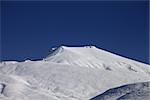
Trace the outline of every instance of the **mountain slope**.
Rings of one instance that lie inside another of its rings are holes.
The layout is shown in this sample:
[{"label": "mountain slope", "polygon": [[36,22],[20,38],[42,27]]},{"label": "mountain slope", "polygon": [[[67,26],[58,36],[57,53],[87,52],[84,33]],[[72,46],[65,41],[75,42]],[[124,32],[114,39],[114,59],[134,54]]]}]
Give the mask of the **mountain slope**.
[{"label": "mountain slope", "polygon": [[149,100],[150,98],[150,89],[149,85],[150,87],[150,82],[141,82],[143,83],[138,83],[130,84],[122,86],[115,88],[110,89],[103,93],[91,99],[92,100]]},{"label": "mountain slope", "polygon": [[[76,47],[70,47],[62,46],[53,50],[52,51],[45,59],[47,61],[49,61],[57,63],[72,65],[83,67],[100,68],[104,67],[104,66],[109,69],[107,66],[109,66],[115,68],[115,66],[118,67],[127,68],[133,71],[137,71],[133,69],[135,68],[133,67],[137,67],[134,69],[138,69],[139,66],[142,70],[146,71],[145,66],[149,66],[146,64],[145,64],[132,60],[119,56],[103,50],[95,47],[95,46]],[[133,66],[130,66],[131,65]]]},{"label": "mountain slope", "polygon": [[[97,95],[102,93],[108,89],[127,84],[139,82],[145,82],[150,80],[150,66],[146,64],[141,63],[125,58],[119,56],[97,48],[93,46],[81,47],[69,47],[61,46],[50,53],[45,59],[37,61],[33,61],[17,62],[13,61],[3,62],[0,65],[0,84],[4,84],[5,86],[0,85],[4,89],[0,89],[6,92],[1,92],[0,99],[5,100],[12,100],[12,98],[19,97],[23,100],[80,100],[87,100]],[[13,88],[20,84],[20,88],[15,89],[15,93]],[[11,94],[11,96],[6,96],[5,93]],[[34,95],[36,91],[37,95]],[[23,95],[27,93],[29,95]],[[9,87],[9,89],[6,88]]]}]

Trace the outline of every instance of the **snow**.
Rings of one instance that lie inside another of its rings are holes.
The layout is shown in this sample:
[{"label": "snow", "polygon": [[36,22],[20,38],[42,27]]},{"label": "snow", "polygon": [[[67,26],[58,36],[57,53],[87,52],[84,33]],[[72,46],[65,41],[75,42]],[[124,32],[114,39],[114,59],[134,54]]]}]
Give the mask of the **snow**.
[{"label": "snow", "polygon": [[[63,63],[71,65],[75,65],[87,67],[98,67],[98,66],[103,64],[108,63],[111,65],[119,64],[123,64],[121,66],[127,62],[130,64],[131,63],[133,64],[134,62],[137,63],[137,62],[134,61],[126,58],[119,56],[103,50],[98,48],[94,46],[77,47],[72,47],[62,46],[60,47],[49,54],[49,55],[45,60],[57,63]],[[138,66],[140,64],[141,66],[141,63],[138,63]]]},{"label": "snow", "polygon": [[19,62],[15,61],[15,63],[10,61],[0,63],[0,85],[1,83],[5,84],[5,88],[1,85],[0,91],[5,90],[0,96],[0,100],[88,100],[97,95],[100,94],[109,89],[123,85],[128,84],[139,82],[145,82],[150,80],[150,66],[148,65],[119,56],[98,48],[94,46],[78,47],[74,47],[60,46],[62,47],[52,49],[50,53],[47,57],[42,60],[36,61],[29,61]]},{"label": "snow", "polygon": [[149,89],[150,82],[143,82],[139,83],[129,84],[122,86],[121,86],[114,88],[110,89],[99,95],[91,99],[92,100],[149,100],[150,96],[150,87]]},{"label": "snow", "polygon": [[1,83],[0,84],[0,94],[2,94],[5,87],[5,84]]}]

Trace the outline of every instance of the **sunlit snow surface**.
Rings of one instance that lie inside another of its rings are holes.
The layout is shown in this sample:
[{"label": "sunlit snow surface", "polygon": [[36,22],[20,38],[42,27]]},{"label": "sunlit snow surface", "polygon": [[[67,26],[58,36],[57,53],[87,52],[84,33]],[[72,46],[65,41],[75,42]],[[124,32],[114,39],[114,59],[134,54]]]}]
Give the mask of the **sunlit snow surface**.
[{"label": "sunlit snow surface", "polygon": [[123,85],[140,82],[146,82],[150,80],[150,65],[144,64],[125,58],[116,55],[103,50],[97,48],[93,46],[79,47],[70,47],[62,46],[52,50],[48,56],[42,60],[36,61],[29,61],[19,62],[13,61],[1,62],[0,67],[0,100],[88,100],[102,93],[111,88],[117,87]]}]

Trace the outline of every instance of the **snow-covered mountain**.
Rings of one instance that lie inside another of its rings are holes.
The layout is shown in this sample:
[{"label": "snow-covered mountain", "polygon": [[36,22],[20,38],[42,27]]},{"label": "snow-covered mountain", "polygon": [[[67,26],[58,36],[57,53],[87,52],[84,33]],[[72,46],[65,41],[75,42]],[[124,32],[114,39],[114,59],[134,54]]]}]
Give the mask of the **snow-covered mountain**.
[{"label": "snow-covered mountain", "polygon": [[92,100],[149,100],[150,98],[150,89],[149,85],[150,87],[150,82],[140,82],[142,83],[138,83],[130,84],[126,85],[115,88],[110,89],[103,93],[91,99]]},{"label": "snow-covered mountain", "polygon": [[42,60],[36,61],[27,61],[21,62],[13,61],[1,62],[0,67],[0,100],[88,100],[97,95],[100,94],[109,89],[123,85],[140,82],[146,82],[150,80],[150,65],[145,64],[125,58],[97,48],[95,46],[75,47],[70,47],[62,46],[56,49],[52,49],[50,53],[47,57]]}]

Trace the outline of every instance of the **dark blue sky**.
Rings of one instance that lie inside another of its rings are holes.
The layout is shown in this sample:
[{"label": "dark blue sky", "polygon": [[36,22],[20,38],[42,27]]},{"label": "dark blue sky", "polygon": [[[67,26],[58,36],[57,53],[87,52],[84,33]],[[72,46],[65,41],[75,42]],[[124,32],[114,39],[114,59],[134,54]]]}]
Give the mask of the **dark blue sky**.
[{"label": "dark blue sky", "polygon": [[96,45],[96,46],[115,53],[134,59],[147,63],[148,63],[148,53],[149,51],[148,46],[149,22],[148,1],[121,1],[123,2],[116,1],[112,1],[103,2],[105,1],[95,2],[49,2],[19,2],[15,1],[11,2],[1,2],[2,31],[1,36],[2,41],[1,46],[2,53],[1,60],[23,60],[27,58],[34,59],[39,59],[46,56],[50,48],[55,46],[64,45]]}]

